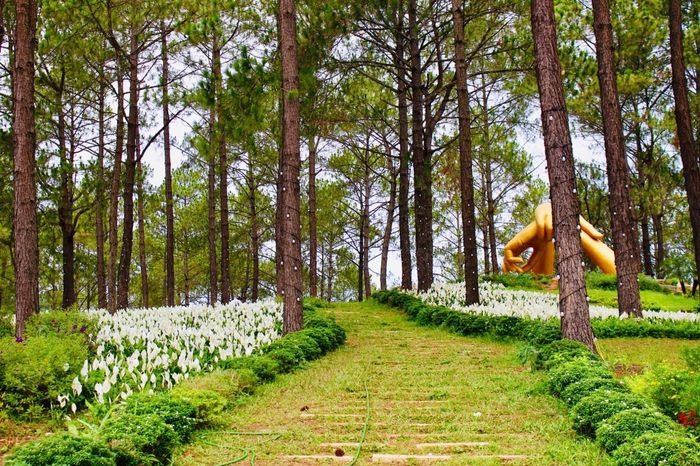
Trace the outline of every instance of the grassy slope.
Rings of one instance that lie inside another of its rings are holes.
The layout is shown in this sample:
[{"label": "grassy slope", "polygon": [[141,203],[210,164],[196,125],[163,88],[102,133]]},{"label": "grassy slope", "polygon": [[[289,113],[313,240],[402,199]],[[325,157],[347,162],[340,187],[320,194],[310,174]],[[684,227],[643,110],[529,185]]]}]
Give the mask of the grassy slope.
[{"label": "grassy slope", "polygon": [[632,367],[636,371],[642,371],[658,365],[677,368],[684,368],[685,364],[681,357],[681,348],[686,347],[700,347],[700,341],[669,339],[641,338],[614,338],[612,339],[599,339],[596,344],[602,356],[614,366],[619,364],[628,367]]},{"label": "grassy slope", "polygon": [[[477,338],[467,338],[415,325],[398,312],[373,303],[341,304],[331,311],[348,332],[348,342],[343,348],[309,365],[307,369],[285,376],[263,387],[245,403],[228,413],[221,431],[213,431],[188,448],[174,463],[180,465],[211,465],[224,463],[240,456],[243,449],[255,446],[257,465],[341,463],[331,458],[288,459],[286,455],[333,455],[336,448],[343,449],[348,460],[355,452],[366,414],[364,386],[366,380],[370,399],[370,418],[366,442],[358,464],[369,464],[374,453],[453,455],[449,460],[430,462],[434,464],[500,464],[505,460],[497,455],[526,455],[507,463],[541,465],[552,464],[583,465],[610,464],[606,456],[593,444],[574,435],[563,408],[552,398],[536,391],[542,375],[524,370],[515,357],[518,345]],[[281,432],[280,438],[229,435],[225,431]],[[483,445],[422,446],[418,444],[437,442],[488,442]],[[391,464],[417,464],[395,462]]]},{"label": "grassy slope", "polygon": [[[640,293],[643,309],[653,310],[676,311],[697,311],[700,304],[700,300],[694,298],[681,295],[660,292],[656,291],[642,290]],[[614,290],[605,290],[588,288],[591,303],[611,307],[617,307],[617,292]]]}]

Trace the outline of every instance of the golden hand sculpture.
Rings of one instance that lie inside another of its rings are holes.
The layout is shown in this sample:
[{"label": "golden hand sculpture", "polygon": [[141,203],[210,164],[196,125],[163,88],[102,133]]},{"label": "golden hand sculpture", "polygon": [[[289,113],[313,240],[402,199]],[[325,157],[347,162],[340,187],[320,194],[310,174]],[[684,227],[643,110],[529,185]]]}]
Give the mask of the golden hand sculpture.
[{"label": "golden hand sculpture", "polygon": [[[552,211],[550,203],[545,203],[538,206],[535,211],[535,221],[531,223],[516,235],[505,247],[503,268],[503,272],[531,272],[537,274],[550,275],[554,273],[554,252]],[[584,252],[603,273],[610,274],[616,274],[614,253],[602,240],[604,235],[582,217],[580,217],[581,236],[581,245]],[[533,248],[532,254],[526,264],[522,265],[524,261],[520,256],[524,251]]]}]

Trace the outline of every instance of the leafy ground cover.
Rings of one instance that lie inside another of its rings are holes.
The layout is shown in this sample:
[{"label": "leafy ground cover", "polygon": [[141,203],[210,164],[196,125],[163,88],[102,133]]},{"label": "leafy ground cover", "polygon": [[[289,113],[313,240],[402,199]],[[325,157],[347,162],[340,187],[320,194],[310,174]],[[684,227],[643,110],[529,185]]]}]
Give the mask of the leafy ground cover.
[{"label": "leafy ground cover", "polygon": [[349,334],[346,345],[324,358],[314,362],[303,372],[281,376],[273,383],[264,386],[242,406],[223,415],[224,426],[201,435],[174,462],[179,465],[223,464],[247,454],[247,462],[254,455],[256,465],[349,464],[362,444],[358,464],[382,461],[394,464],[420,464],[427,459],[433,464],[552,464],[585,465],[610,464],[609,458],[593,443],[574,434],[565,410],[541,389],[544,374],[526,370],[517,359],[518,344],[486,338],[457,336],[438,329],[421,327],[396,311],[374,302],[356,304],[340,304],[330,311]]},{"label": "leafy ground cover", "polygon": [[195,430],[215,426],[224,412],[231,409],[258,386],[271,381],[281,374],[291,372],[307,362],[318,358],[335,349],[345,341],[345,332],[330,318],[318,316],[312,307],[305,312],[305,327],[302,331],[287,335],[263,347],[261,351],[251,355],[234,356],[220,361],[221,370],[185,377],[174,389],[154,393],[145,391],[129,396],[125,402],[93,405],[90,411],[69,422],[67,432],[57,429],[58,433],[31,442],[16,449],[6,460],[6,464],[14,466],[39,466],[61,464],[67,466],[105,465],[113,466],[150,464],[155,465],[170,464],[174,449],[188,442]]}]

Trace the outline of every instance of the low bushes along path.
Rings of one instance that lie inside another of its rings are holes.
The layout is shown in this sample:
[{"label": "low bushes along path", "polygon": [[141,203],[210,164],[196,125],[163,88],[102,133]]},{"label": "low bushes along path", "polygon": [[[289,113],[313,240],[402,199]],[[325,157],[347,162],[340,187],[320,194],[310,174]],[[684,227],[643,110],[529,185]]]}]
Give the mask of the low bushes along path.
[{"label": "low bushes along path", "polygon": [[538,388],[542,375],[525,369],[516,358],[517,344],[478,338],[468,338],[416,325],[399,312],[373,302],[342,304],[328,310],[348,332],[348,340],[345,346],[303,369],[260,388],[254,395],[226,415],[226,426],[219,431],[211,431],[185,450],[175,463],[179,465],[221,465],[246,456],[238,463],[262,465],[350,464],[365,433],[357,464],[410,464],[489,465],[495,464],[562,465],[610,464],[607,458],[593,443],[576,437],[564,410],[555,400]]}]

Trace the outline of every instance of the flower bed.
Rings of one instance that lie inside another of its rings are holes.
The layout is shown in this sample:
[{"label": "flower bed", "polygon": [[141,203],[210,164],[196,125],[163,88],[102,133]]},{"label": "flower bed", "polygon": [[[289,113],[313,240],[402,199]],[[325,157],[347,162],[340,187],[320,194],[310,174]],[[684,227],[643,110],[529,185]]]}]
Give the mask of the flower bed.
[{"label": "flower bed", "polygon": [[80,374],[74,378],[71,393],[64,394],[59,401],[64,405],[70,403],[75,412],[75,402],[93,397],[98,403],[108,403],[127,398],[134,392],[148,389],[169,388],[194,373],[213,370],[221,361],[235,357],[249,355],[262,346],[270,343],[281,336],[282,307],[272,299],[255,303],[243,303],[236,301],[215,307],[197,306],[124,310],[112,315],[103,310],[89,312],[98,317],[98,330],[92,339],[96,347],[94,356],[83,361]]},{"label": "flower bed", "polygon": [[[479,285],[480,304],[465,306],[464,283],[435,283],[429,291],[420,293],[413,291],[409,292],[418,297],[427,304],[445,306],[458,311],[481,313],[491,315],[516,316],[537,319],[559,318],[559,294],[508,289],[499,283],[484,282]],[[643,310],[644,319],[655,319],[681,321],[700,322],[700,314],[691,312],[663,312],[647,310]],[[591,305],[589,309],[591,318],[599,318],[618,317],[619,313],[617,309],[607,307]]]},{"label": "flower bed", "polygon": [[[272,381],[278,375],[296,370],[307,362],[318,358],[342,345],[345,340],[345,331],[331,318],[318,315],[313,306],[305,306],[304,330],[278,338],[277,330],[266,334],[274,336],[272,343],[266,344],[252,355],[244,356],[249,349],[265,340],[265,336],[254,340],[247,331],[249,345],[243,346],[236,342],[240,358],[234,355],[220,361],[219,366],[226,368],[190,377],[193,372],[190,368],[182,378],[188,378],[172,390],[149,393],[145,391],[107,408],[103,405],[94,405],[92,411],[99,413],[98,418],[88,417],[94,424],[82,419],[69,423],[68,432],[41,438],[14,450],[5,463],[11,466],[62,464],[83,464],[113,466],[143,464],[162,465],[171,464],[174,450],[189,441],[196,430],[221,425],[224,411],[233,408],[241,402],[241,396],[249,394],[260,384]],[[242,458],[225,464],[242,461],[248,457],[248,452]],[[267,318],[262,318],[257,325],[261,325]],[[212,317],[202,322],[219,319]],[[135,345],[142,340],[137,338]]]}]

